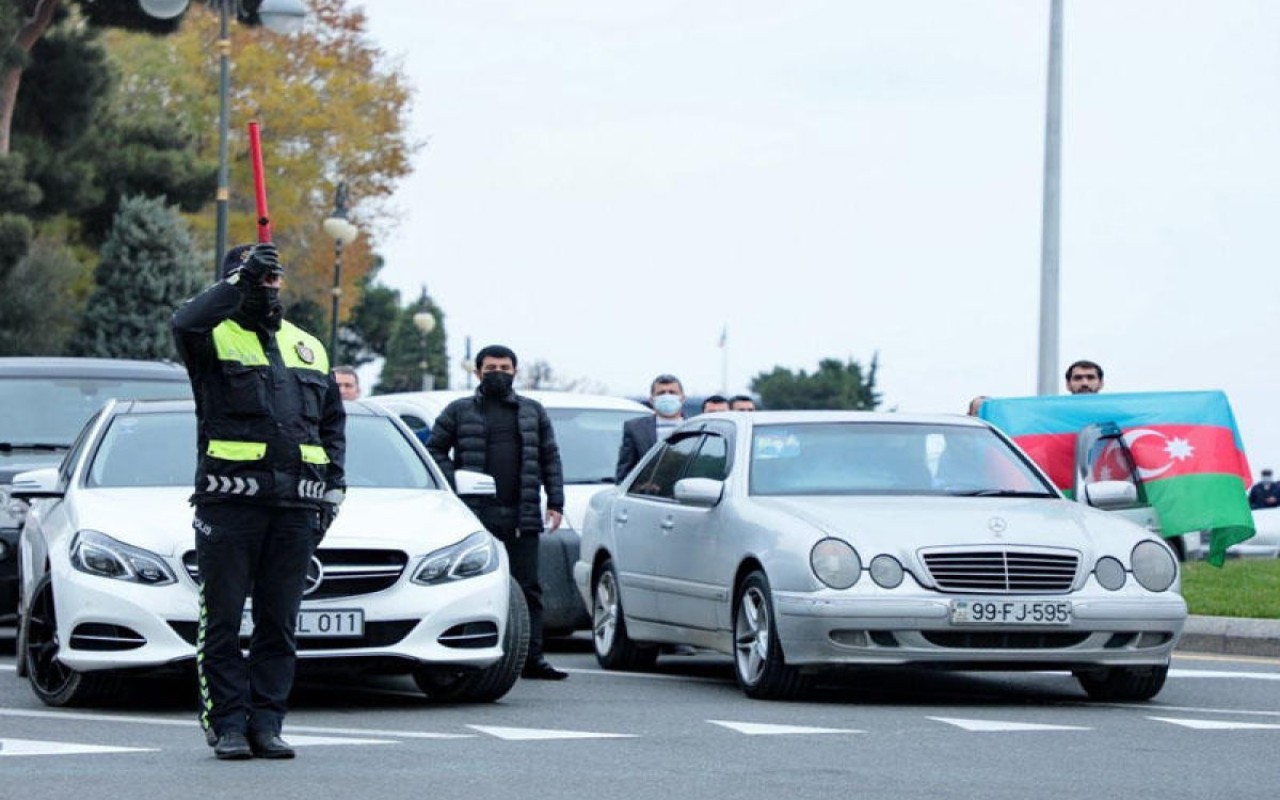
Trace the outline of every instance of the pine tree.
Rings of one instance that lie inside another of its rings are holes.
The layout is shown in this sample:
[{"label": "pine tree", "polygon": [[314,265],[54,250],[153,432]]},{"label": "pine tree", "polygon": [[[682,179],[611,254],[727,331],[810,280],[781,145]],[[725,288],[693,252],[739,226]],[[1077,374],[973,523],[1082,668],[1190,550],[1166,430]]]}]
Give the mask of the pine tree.
[{"label": "pine tree", "polygon": [[[424,286],[418,299],[398,314],[387,343],[386,356],[378,383],[374,388],[374,394],[420,390],[424,388],[424,360],[426,368],[425,373],[431,376],[431,389],[448,389],[449,368],[445,343],[444,314],[429,296]],[[414,315],[426,311],[435,317],[436,324],[429,334],[424,335],[414,322]]]},{"label": "pine tree", "polygon": [[200,288],[204,279],[203,263],[193,251],[189,230],[176,211],[159,198],[134,197],[124,199],[113,222],[95,272],[95,288],[88,301],[81,325],[69,348],[72,355],[150,359],[176,359],[169,321],[176,307]]}]

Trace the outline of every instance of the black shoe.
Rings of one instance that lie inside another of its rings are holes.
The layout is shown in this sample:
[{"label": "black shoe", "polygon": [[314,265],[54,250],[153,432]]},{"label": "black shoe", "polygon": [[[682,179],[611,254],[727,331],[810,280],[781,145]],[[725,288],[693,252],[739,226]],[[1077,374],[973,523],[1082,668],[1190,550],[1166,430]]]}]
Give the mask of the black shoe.
[{"label": "black shoe", "polygon": [[244,733],[237,730],[230,730],[219,735],[214,746],[214,752],[217,759],[224,760],[243,760],[252,758],[254,754]]},{"label": "black shoe", "polygon": [[543,658],[539,658],[527,662],[522,671],[522,677],[526,679],[547,680],[557,681],[567,679],[568,673],[555,668]]},{"label": "black shoe", "polygon": [[259,731],[252,734],[248,742],[253,756],[266,759],[293,759],[296,755],[295,750],[277,734],[266,731]]}]

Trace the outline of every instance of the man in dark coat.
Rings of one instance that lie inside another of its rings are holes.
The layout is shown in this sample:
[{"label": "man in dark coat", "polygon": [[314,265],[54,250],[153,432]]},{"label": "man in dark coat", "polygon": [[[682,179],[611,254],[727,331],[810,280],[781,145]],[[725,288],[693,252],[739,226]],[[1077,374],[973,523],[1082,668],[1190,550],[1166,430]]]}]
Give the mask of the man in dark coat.
[{"label": "man in dark coat", "polygon": [[528,658],[522,674],[525,678],[559,680],[568,676],[548,663],[543,653],[543,609],[539,579],[539,534],[545,529],[540,496],[544,489],[547,499],[546,530],[553,533],[561,524],[564,504],[563,473],[553,428],[544,408],[534,400],[519,395],[512,389],[518,360],[512,349],[493,344],[479,351],[474,362],[480,383],[475,395],[454,400],[437,416],[426,448],[453,485],[456,468],[489,474],[494,480],[496,491],[494,497],[462,497],[490,533],[503,542],[509,557],[511,574],[521,586],[529,609],[531,631]]},{"label": "man in dark coat", "polygon": [[666,438],[683,419],[682,411],[685,398],[681,382],[674,375],[664,374],[656,377],[651,383],[649,403],[656,415],[637,418],[625,422],[615,473],[615,480],[619,484],[655,443]]}]

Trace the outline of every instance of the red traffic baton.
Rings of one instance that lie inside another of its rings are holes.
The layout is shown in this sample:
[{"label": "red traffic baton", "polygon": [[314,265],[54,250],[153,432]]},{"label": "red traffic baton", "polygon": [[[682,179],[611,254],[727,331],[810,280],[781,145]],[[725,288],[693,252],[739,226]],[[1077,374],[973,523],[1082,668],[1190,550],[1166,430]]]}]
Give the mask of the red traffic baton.
[{"label": "red traffic baton", "polygon": [[268,209],[266,188],[259,123],[255,121],[248,123],[249,142],[256,202],[258,242],[264,243],[272,241],[272,232]]}]

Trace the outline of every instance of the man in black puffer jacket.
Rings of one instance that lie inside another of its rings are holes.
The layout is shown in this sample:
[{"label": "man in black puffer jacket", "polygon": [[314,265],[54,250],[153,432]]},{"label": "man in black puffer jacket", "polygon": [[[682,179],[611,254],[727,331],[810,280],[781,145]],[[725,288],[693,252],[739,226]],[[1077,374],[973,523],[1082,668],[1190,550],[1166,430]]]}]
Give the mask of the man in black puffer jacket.
[{"label": "man in black puffer jacket", "polygon": [[475,395],[451,402],[436,419],[426,447],[452,484],[456,468],[485,473],[494,478],[497,493],[492,497],[462,497],[488,530],[505,545],[509,558],[511,573],[522,588],[529,610],[531,632],[528,657],[522,676],[526,678],[560,680],[568,675],[548,664],[543,654],[541,586],[538,577],[539,535],[544,529],[540,492],[545,489],[547,499],[546,530],[553,533],[561,523],[564,504],[563,475],[559,452],[548,415],[537,401],[518,395],[512,388],[517,366],[516,353],[502,345],[488,345],[477,354],[475,363],[480,385]]}]

